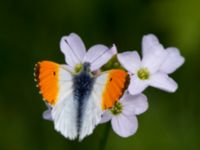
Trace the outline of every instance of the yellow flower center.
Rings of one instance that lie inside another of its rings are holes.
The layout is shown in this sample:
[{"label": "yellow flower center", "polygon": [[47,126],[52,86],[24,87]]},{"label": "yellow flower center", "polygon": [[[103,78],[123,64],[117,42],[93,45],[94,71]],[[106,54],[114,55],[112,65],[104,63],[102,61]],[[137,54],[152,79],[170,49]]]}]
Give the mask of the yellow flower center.
[{"label": "yellow flower center", "polygon": [[121,113],[123,109],[123,107],[121,103],[120,102],[116,102],[112,109],[110,109],[110,111],[113,115],[117,115]]},{"label": "yellow flower center", "polygon": [[150,79],[149,78],[149,76],[150,74],[147,68],[142,68],[138,70],[137,75],[139,78],[139,79],[144,80]]}]

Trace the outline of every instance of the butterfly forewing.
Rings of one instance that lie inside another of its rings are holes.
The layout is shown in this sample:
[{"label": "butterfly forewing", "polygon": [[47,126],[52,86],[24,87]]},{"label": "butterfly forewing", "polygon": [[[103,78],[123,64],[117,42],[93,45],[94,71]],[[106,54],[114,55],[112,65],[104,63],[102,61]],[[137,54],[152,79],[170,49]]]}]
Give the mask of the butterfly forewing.
[{"label": "butterfly forewing", "polygon": [[[122,95],[126,87],[127,79],[128,81],[128,76],[127,72],[126,72],[122,70],[117,69],[113,69],[113,70],[108,71],[104,73],[100,76],[97,78],[96,83],[96,87],[97,89],[103,86],[102,88],[103,88],[101,100],[102,109],[104,110],[105,109],[112,108],[112,107],[115,103],[115,102],[119,100],[119,99]],[[98,93],[98,90],[94,90]]]},{"label": "butterfly forewing", "polygon": [[71,73],[67,70],[65,66],[49,61],[43,61],[36,64],[35,72],[36,80],[38,81],[38,85],[41,95],[42,93],[43,98],[52,108],[51,114],[54,122],[54,126],[57,131],[61,132],[61,134],[70,139],[74,139],[76,138],[78,134],[77,129],[77,104],[75,100],[74,101],[73,90],[73,77]]}]

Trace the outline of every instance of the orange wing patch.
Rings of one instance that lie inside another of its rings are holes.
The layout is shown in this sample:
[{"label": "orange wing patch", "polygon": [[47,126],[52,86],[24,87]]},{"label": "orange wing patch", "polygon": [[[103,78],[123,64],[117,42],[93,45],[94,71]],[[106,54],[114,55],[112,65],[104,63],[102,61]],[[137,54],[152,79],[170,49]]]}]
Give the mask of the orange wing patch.
[{"label": "orange wing patch", "polygon": [[125,88],[128,75],[126,71],[120,70],[115,69],[110,71],[109,72],[105,88],[104,87],[103,95],[102,106],[103,110],[110,108],[114,105],[116,101],[118,101],[120,97],[121,97],[123,93]]},{"label": "orange wing patch", "polygon": [[38,62],[35,66],[35,71],[34,76],[35,74],[35,78],[38,82],[38,85],[40,92],[42,95],[45,101],[47,101],[49,104],[54,105],[56,103],[58,95],[59,87],[58,77],[59,71],[59,64],[49,61],[41,61],[43,62]]}]

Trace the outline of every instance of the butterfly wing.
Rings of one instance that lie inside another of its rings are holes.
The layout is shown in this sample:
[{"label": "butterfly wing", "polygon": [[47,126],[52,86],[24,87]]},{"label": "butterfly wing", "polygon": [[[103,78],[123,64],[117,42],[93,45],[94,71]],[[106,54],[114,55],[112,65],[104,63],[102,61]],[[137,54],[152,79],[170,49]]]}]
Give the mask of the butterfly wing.
[{"label": "butterfly wing", "polygon": [[93,87],[92,91],[90,95],[89,99],[85,105],[83,112],[83,119],[79,135],[79,140],[81,140],[86,136],[92,133],[96,125],[100,122],[102,114],[104,110],[112,107],[119,99],[122,95],[126,86],[127,79],[128,75],[127,72],[126,72],[122,70],[115,69],[108,71],[104,72],[99,76],[96,78]]},{"label": "butterfly wing", "polygon": [[58,131],[67,138],[71,139],[75,139],[78,135],[77,130],[77,123],[76,119],[77,115],[77,105],[75,101],[72,99],[74,98],[73,93],[73,78],[72,74],[68,70],[65,65],[60,65],[56,63],[49,61],[43,61],[38,63],[37,62],[35,69],[35,75],[36,79],[38,82],[38,86],[42,95],[44,99],[52,108],[51,114],[54,122],[54,126],[57,131]]}]

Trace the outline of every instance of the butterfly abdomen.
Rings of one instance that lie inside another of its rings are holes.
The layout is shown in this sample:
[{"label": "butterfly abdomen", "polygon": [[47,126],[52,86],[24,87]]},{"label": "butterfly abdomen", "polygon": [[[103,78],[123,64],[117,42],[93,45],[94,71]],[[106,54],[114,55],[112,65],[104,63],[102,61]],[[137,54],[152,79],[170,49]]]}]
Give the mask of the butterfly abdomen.
[{"label": "butterfly abdomen", "polygon": [[78,106],[77,113],[77,129],[79,134],[82,122],[83,114],[85,110],[85,106],[91,93],[93,87],[94,81],[94,80],[90,75],[88,72],[82,71],[84,72],[82,72],[74,77],[74,100],[77,101]]}]

